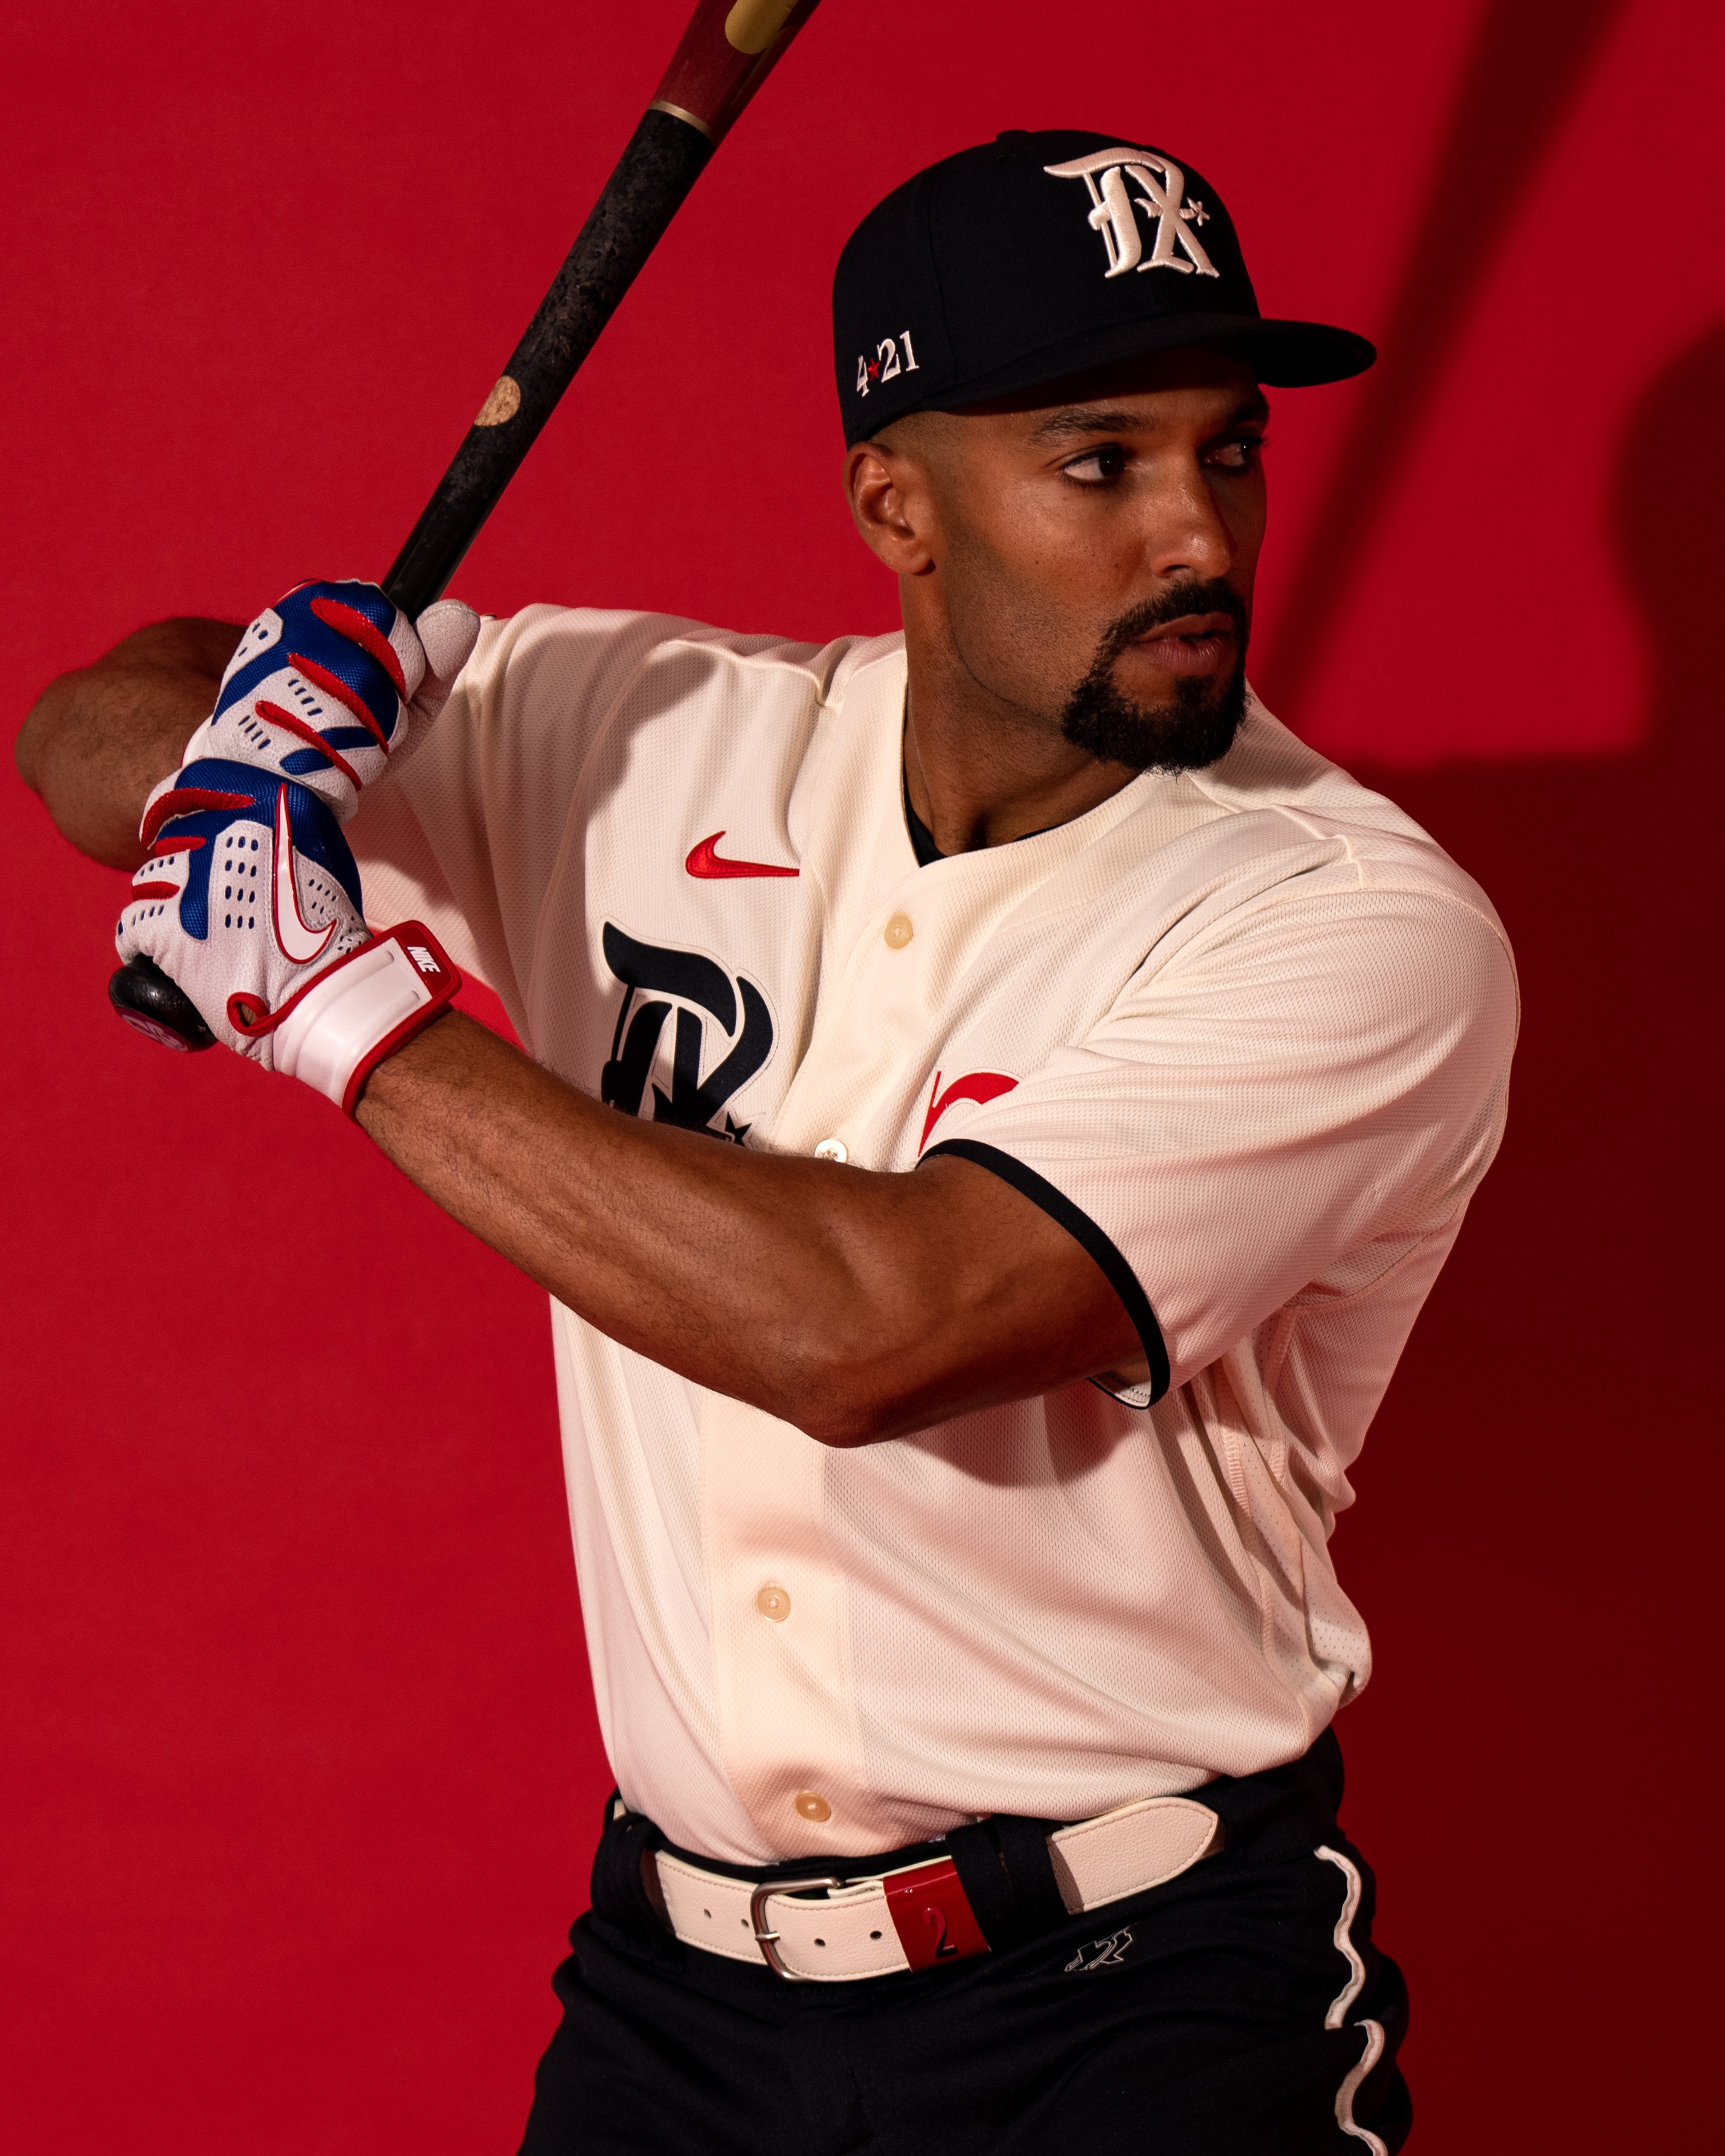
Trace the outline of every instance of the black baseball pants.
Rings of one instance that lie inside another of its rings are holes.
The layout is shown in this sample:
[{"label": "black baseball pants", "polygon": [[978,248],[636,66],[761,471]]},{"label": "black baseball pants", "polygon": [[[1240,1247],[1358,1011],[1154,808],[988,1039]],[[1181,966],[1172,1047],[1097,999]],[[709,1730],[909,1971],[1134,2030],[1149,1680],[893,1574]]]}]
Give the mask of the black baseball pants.
[{"label": "black baseball pants", "polygon": [[1409,2133],[1411,2105],[1394,2056],[1407,2020],[1401,1973],[1372,1945],[1373,1875],[1335,1825],[1341,1756],[1328,1732],[1302,1760],[1268,1774],[1209,1784],[1199,1794],[1224,1816],[1226,1847],[1163,1887],[1070,1920],[1017,1946],[938,1969],[839,1984],[800,1984],[680,1945],[655,1916],[639,1881],[642,1820],[608,1821],[595,1867],[593,1907],[571,1932],[572,1953],[553,1979],[564,2018],[539,2067],[522,2156],[1053,2156],[1058,2152],[1144,2156],[1392,2156]]}]

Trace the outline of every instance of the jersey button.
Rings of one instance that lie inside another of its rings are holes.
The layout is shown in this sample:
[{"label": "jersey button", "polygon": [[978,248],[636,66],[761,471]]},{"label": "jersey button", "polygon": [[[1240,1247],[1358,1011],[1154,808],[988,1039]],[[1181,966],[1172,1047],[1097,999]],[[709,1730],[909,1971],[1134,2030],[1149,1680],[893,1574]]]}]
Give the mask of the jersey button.
[{"label": "jersey button", "polygon": [[756,1597],[756,1605],[761,1614],[775,1623],[782,1623],[788,1617],[791,1604],[788,1592],[776,1584],[769,1583],[761,1588]]},{"label": "jersey button", "polygon": [[816,1792],[803,1791],[797,1794],[793,1800],[795,1810],[804,1819],[815,1823],[824,1822],[831,1817],[831,1808],[826,1800]]},{"label": "jersey button", "polygon": [[841,1163],[848,1162],[849,1155],[848,1147],[843,1141],[835,1137],[827,1137],[814,1147],[814,1158]]},{"label": "jersey button", "polygon": [[884,931],[884,940],[889,947],[896,950],[901,949],[909,944],[914,935],[913,924],[908,916],[901,913],[896,913],[888,920]]}]

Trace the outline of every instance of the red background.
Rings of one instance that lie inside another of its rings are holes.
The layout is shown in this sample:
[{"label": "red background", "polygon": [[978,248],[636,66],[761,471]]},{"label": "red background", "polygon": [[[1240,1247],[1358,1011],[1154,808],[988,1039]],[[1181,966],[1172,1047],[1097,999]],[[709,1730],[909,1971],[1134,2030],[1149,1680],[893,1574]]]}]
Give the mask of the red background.
[{"label": "red background", "polygon": [[[1717,522],[1725,484],[1725,182],[1717,153],[1718,14],[1698,0],[1250,0],[1168,11],[1120,0],[1049,13],[1007,0],[829,0],[696,194],[461,575],[458,592],[496,612],[537,598],[643,605],[814,636],[890,625],[893,595],[843,517],[824,308],[836,247],[867,204],[917,165],[1005,126],[1087,125],[1168,143],[1227,193],[1269,311],[1324,314],[1382,338],[1385,363],[1363,383],[1279,398],[1272,537],[1253,671],[1274,706],[1408,804],[1491,890],[1517,942],[1527,1004],[1509,1140],[1379,1417],[1337,1556],[1378,1641],[1377,1685],[1346,1720],[1351,1824],[1384,1880],[1380,1935],[1412,1971],[1420,2147],[1476,2152],[1690,2144],[1716,2108],[1702,2071],[1715,1932],[1697,1897],[1714,1855],[1715,1108]],[[603,1790],[564,1519],[542,1298],[413,1194],[323,1102],[219,1055],[182,1063],[122,1032],[102,1004],[116,880],[70,854],[9,773],[3,788],[8,1049],[0,1691],[0,2141],[66,2153],[512,2149]],[[683,2],[167,6],[59,0],[5,29],[5,703],[17,716],[49,675],[170,611],[244,616],[300,576],[380,572],[493,377],[658,76]]]}]

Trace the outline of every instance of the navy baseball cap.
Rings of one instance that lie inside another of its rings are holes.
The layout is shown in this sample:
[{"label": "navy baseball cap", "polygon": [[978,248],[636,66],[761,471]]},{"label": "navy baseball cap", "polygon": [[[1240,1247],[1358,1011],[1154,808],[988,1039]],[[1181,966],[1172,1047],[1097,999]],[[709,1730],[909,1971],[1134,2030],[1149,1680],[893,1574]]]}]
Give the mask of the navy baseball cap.
[{"label": "navy baseball cap", "polygon": [[1262,382],[1296,387],[1344,379],[1364,371],[1377,356],[1368,340],[1341,327],[1262,317],[1231,218],[1210,183],[1163,151],[1101,134],[1075,131],[1006,131],[992,143],[960,151],[917,174],[873,208],[846,243],[835,272],[833,303],[837,381],[847,444],[866,439],[905,413],[924,408],[952,409],[1039,386],[1121,359],[1224,338],[1240,341]]}]

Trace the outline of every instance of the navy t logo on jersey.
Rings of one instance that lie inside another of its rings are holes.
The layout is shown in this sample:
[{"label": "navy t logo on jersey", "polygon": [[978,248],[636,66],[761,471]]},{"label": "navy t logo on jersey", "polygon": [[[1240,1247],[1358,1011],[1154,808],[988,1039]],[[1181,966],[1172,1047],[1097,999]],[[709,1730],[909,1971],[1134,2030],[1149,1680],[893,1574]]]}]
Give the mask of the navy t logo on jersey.
[{"label": "navy t logo on jersey", "polygon": [[[703,954],[646,943],[607,921],[602,936],[605,962],[624,988],[610,1054],[600,1078],[600,1100],[629,1114],[639,1115],[666,1024],[675,1012],[670,1091],[654,1082],[651,1118],[742,1143],[748,1129],[725,1113],[722,1128],[714,1124],[730,1099],[765,1065],[773,1046],[774,1029],[765,998],[752,981],[731,974]],[[719,1058],[705,1079],[701,1076],[709,1019],[721,1035],[714,1048]]]}]

